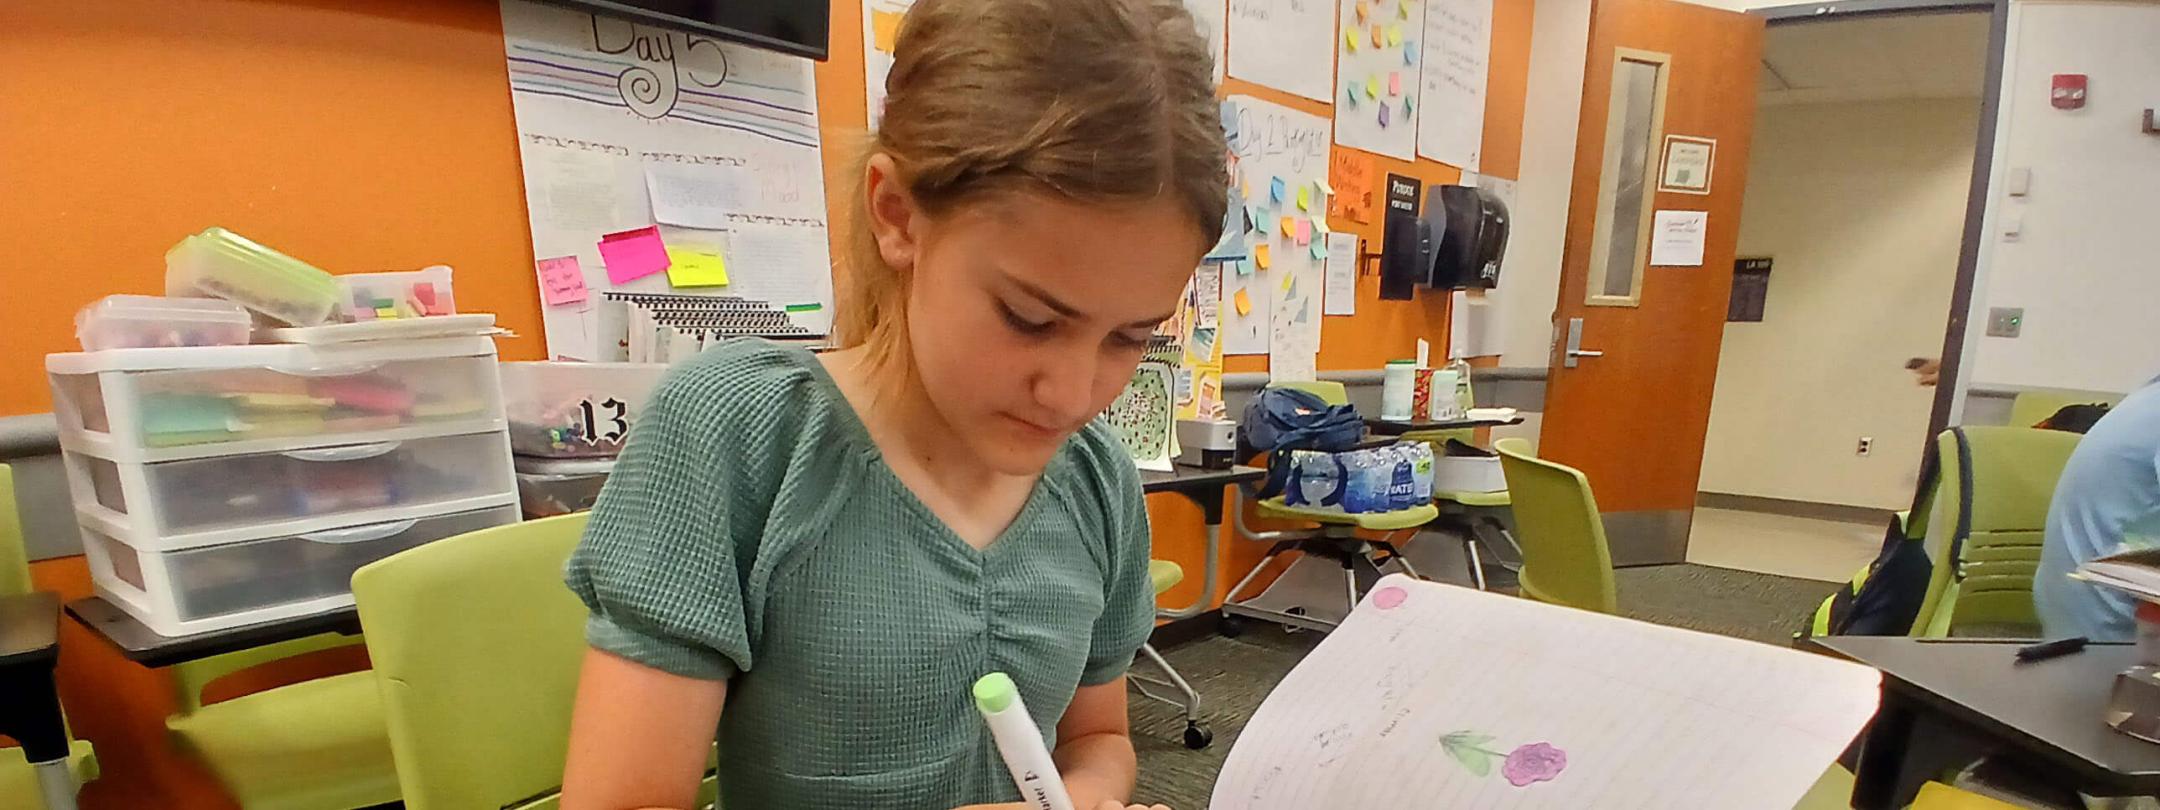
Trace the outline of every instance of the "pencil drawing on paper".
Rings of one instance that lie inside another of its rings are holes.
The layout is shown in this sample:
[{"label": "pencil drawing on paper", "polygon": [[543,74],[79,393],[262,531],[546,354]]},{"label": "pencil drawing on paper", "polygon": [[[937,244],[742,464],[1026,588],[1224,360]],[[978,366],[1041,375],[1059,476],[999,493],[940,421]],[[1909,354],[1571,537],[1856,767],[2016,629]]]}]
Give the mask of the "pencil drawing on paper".
[{"label": "pencil drawing on paper", "polygon": [[1506,754],[1486,748],[1495,738],[1491,735],[1469,730],[1460,730],[1442,736],[1439,741],[1444,751],[1467,771],[1479,777],[1489,777],[1497,761],[1503,778],[1517,788],[1557,778],[1568,764],[1565,751],[1546,742],[1524,743]]}]

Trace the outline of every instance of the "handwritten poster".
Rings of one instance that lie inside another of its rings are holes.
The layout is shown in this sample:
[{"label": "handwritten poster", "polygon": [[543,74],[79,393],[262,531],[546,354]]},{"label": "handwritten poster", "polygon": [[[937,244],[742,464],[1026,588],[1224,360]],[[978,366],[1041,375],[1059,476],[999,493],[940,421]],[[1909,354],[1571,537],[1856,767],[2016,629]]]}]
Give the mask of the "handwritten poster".
[{"label": "handwritten poster", "polygon": [[1376,203],[1375,199],[1379,191],[1378,174],[1374,160],[1369,155],[1347,150],[1333,150],[1330,160],[1329,179],[1335,193],[1330,202],[1329,215],[1344,217],[1361,224],[1370,224]]},{"label": "handwritten poster", "polygon": [[[535,255],[575,260],[552,265],[559,291],[575,286],[559,274],[575,266],[589,295],[543,308],[550,357],[591,361],[628,360],[628,306],[601,292],[747,296],[751,290],[795,290],[822,297],[751,302],[813,335],[827,332],[832,312],[829,245],[814,82],[809,61],[700,36],[525,0],[501,0],[504,44]],[[668,273],[664,244],[708,245],[728,264],[730,285],[712,287],[713,273]],[[747,231],[784,230],[801,249],[754,263],[734,255]],[[656,228],[652,239],[601,248],[605,235]],[[700,286],[679,288],[671,277]]]},{"label": "handwritten poster", "polygon": [[1225,50],[1226,0],[1183,0],[1184,6],[1194,17],[1200,31],[1207,44],[1214,68],[1214,80],[1218,86],[1225,75]]},{"label": "handwritten poster", "polygon": [[[1222,341],[1224,354],[1271,354],[1272,322],[1285,277],[1312,275],[1314,296],[1319,292],[1318,268],[1325,252],[1318,258],[1310,245],[1313,232],[1325,230],[1328,162],[1329,120],[1248,96],[1233,96],[1226,100],[1237,120],[1232,179],[1253,227],[1241,229],[1252,258],[1228,266],[1222,274]],[[1309,243],[1301,245],[1296,240],[1302,222]]]},{"label": "handwritten poster", "polygon": [[1229,0],[1227,75],[1319,101],[1328,101],[1333,97],[1334,75],[1333,45],[1335,28],[1335,9],[1332,0]]},{"label": "handwritten poster", "polygon": [[1316,357],[1320,347],[1323,290],[1325,285],[1323,267],[1324,261],[1314,261],[1306,254],[1303,261],[1286,262],[1277,274],[1281,277],[1272,284],[1274,310],[1270,316],[1269,367],[1270,379],[1274,382],[1309,381],[1316,379]]},{"label": "handwritten poster", "polygon": [[1426,14],[1424,0],[1339,0],[1340,39],[1333,44],[1338,53],[1338,85],[1334,105],[1335,143],[1407,161],[1415,158],[1420,68],[1424,51],[1420,46]]},{"label": "handwritten poster", "polygon": [[1418,115],[1417,155],[1471,171],[1478,171],[1484,125],[1485,103],[1491,48],[1492,0],[1428,0],[1421,45],[1423,49],[1422,93]]},{"label": "handwritten poster", "polygon": [[1654,213],[1651,236],[1652,242],[1648,264],[1655,266],[1698,267],[1703,265],[1706,245],[1708,211],[1660,210]]}]

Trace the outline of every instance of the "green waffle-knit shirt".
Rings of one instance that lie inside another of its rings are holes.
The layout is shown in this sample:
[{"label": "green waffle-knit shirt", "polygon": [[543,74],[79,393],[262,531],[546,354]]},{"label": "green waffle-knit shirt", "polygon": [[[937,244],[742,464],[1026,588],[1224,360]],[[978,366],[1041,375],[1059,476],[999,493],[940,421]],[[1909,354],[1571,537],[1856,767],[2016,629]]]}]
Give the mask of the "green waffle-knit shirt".
[{"label": "green waffle-knit shirt", "polygon": [[594,648],[673,674],[729,682],[719,730],[721,794],[730,810],[815,808],[935,810],[1019,798],[968,692],[974,680],[990,671],[1010,672],[1047,742],[1078,686],[1106,683],[1123,674],[1152,627],[1154,602],[1147,570],[1148,526],[1136,470],[1121,446],[1099,421],[1067,440],[1010,526],[981,551],[961,540],[898,480],[828,373],[808,351],[739,338],[671,368],[652,394],[567,566],[566,582],[591,610],[586,637]]}]

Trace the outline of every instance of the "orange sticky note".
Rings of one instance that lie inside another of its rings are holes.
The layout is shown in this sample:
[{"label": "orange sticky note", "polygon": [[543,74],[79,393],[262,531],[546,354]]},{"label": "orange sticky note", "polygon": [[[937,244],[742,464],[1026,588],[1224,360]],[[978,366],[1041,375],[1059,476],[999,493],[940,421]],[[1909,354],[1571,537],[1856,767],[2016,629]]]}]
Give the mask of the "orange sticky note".
[{"label": "orange sticky note", "polygon": [[1384,32],[1382,26],[1375,24],[1370,29],[1372,46],[1377,48],[1384,46]]},{"label": "orange sticky note", "polygon": [[893,54],[896,49],[897,34],[902,18],[902,13],[895,11],[876,10],[871,10],[874,48],[886,54]]},{"label": "orange sticky note", "polygon": [[1271,258],[1270,247],[1266,242],[1254,246],[1252,253],[1254,261],[1258,268],[1264,270],[1271,267]]},{"label": "orange sticky note", "polygon": [[1355,17],[1360,23],[1365,22],[1369,14],[1370,7],[1367,0],[1360,0],[1356,3],[1355,10]]},{"label": "orange sticky note", "polygon": [[1239,315],[1244,316],[1249,315],[1252,309],[1252,303],[1246,289],[1238,289],[1234,296],[1234,306]]},{"label": "orange sticky note", "polygon": [[1402,77],[1400,72],[1391,72],[1389,75],[1389,96],[1400,96],[1402,92]]},{"label": "orange sticky note", "polygon": [[1293,235],[1295,226],[1293,217],[1287,216],[1282,216],[1280,223],[1280,230],[1283,235],[1288,236]]}]

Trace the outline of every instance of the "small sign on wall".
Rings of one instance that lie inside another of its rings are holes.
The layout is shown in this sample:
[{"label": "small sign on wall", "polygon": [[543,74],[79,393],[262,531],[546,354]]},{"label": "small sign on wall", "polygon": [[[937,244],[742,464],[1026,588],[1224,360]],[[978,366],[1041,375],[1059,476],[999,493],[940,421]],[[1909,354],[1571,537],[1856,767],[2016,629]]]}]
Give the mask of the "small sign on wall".
[{"label": "small sign on wall", "polygon": [[1678,135],[1665,135],[1664,154],[1658,191],[1705,195],[1710,194],[1716,144],[1715,139]]},{"label": "small sign on wall", "polygon": [[1733,284],[1731,288],[1727,322],[1763,322],[1770,273],[1773,262],[1772,257],[1742,257],[1735,259]]}]

